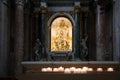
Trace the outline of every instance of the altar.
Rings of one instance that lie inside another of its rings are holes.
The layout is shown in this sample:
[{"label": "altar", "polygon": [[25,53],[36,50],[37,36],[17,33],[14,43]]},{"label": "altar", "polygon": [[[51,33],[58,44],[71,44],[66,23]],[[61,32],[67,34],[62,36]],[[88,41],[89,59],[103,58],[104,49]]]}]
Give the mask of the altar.
[{"label": "altar", "polygon": [[[41,62],[37,61],[39,62],[22,62],[22,64],[24,68],[24,73],[22,75],[16,76],[18,79],[19,80],[54,80],[52,79],[57,80],[64,80],[62,79],[67,80],[106,80],[104,79],[109,80],[107,79],[112,80],[119,80],[120,78],[120,63],[118,62],[104,62],[98,61],[82,62],[69,62],[65,61],[61,62]],[[72,73],[56,72],[52,71],[44,72],[41,71],[43,67],[44,68],[56,68],[61,66],[65,68],[75,67],[76,68],[88,67],[93,69],[92,71],[88,71],[84,73]],[[106,69],[111,68],[115,69],[113,71],[109,71]],[[102,68],[103,70],[101,71],[97,70],[97,68]]]}]

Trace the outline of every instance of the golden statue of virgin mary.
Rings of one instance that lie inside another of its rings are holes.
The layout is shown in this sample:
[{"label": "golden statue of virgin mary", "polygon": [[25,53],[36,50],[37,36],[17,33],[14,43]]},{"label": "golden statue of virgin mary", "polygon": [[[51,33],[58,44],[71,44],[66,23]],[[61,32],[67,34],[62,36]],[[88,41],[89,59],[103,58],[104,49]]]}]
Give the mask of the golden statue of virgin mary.
[{"label": "golden statue of virgin mary", "polygon": [[64,17],[58,17],[60,18],[56,18],[52,23],[51,28],[51,51],[62,52],[72,51],[72,25],[70,21],[70,20]]}]

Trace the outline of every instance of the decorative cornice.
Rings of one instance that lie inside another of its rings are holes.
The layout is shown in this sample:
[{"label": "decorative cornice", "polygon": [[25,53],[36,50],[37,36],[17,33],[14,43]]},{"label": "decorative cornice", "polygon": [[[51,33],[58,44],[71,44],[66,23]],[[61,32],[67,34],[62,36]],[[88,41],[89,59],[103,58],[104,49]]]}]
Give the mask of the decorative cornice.
[{"label": "decorative cornice", "polygon": [[16,2],[16,5],[18,5],[24,6],[24,1],[26,0],[16,0],[15,4]]}]

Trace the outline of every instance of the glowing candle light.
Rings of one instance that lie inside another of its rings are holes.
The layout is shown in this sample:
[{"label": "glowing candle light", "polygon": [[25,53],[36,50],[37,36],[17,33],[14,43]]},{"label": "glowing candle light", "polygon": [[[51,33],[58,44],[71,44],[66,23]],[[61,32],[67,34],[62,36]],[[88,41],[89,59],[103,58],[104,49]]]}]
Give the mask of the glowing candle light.
[{"label": "glowing candle light", "polygon": [[77,74],[81,73],[81,68],[76,68],[74,72],[73,73]]},{"label": "glowing candle light", "polygon": [[86,71],[92,72],[93,70],[93,68],[88,68],[88,70]]},{"label": "glowing candle light", "polygon": [[114,70],[114,69],[110,67],[111,68],[107,68],[108,73],[109,72],[113,72]]},{"label": "glowing candle light", "polygon": [[97,68],[98,73],[99,72],[102,72],[103,70],[103,68]]},{"label": "glowing candle light", "polygon": [[48,67],[47,70],[47,72],[52,72],[52,68],[50,67]]},{"label": "glowing candle light", "polygon": [[46,68],[42,68],[41,71],[43,72],[47,72],[47,69]]},{"label": "glowing candle light", "polygon": [[69,68],[65,68],[64,73],[66,74],[70,74],[71,72]]},{"label": "glowing candle light", "polygon": [[70,71],[73,72],[77,69],[74,67],[70,67]]},{"label": "glowing candle light", "polygon": [[77,68],[77,69],[80,73],[82,69],[81,68]]},{"label": "glowing candle light", "polygon": [[87,70],[85,69],[81,69],[81,73],[83,74],[87,73]]},{"label": "glowing candle light", "polygon": [[58,68],[59,72],[64,72],[64,67],[61,66]]},{"label": "glowing candle light", "polygon": [[58,68],[53,68],[53,72],[58,72],[59,71]]},{"label": "glowing candle light", "polygon": [[81,68],[87,71],[88,69],[88,67],[84,66],[86,67]]}]

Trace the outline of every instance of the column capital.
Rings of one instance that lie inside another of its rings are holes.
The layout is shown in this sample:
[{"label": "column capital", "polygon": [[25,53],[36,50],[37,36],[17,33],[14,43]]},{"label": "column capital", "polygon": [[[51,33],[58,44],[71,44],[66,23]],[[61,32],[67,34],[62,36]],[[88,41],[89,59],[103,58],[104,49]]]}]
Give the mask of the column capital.
[{"label": "column capital", "polygon": [[47,6],[46,2],[41,2],[40,5],[40,9],[41,11],[39,12],[43,13],[47,13],[48,9],[47,11]]},{"label": "column capital", "polygon": [[47,5],[46,2],[40,2],[40,6],[42,7],[46,7],[47,9]]},{"label": "column capital", "polygon": [[75,4],[74,9],[74,10],[76,13],[80,12],[80,2],[74,2],[74,6]]},{"label": "column capital", "polygon": [[15,0],[16,5],[19,5],[24,6],[24,1],[26,0]]}]

